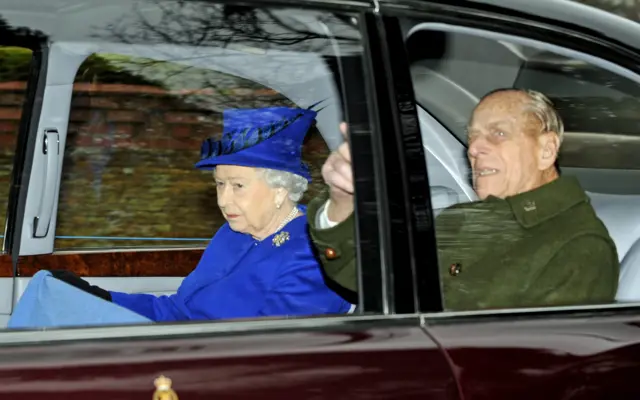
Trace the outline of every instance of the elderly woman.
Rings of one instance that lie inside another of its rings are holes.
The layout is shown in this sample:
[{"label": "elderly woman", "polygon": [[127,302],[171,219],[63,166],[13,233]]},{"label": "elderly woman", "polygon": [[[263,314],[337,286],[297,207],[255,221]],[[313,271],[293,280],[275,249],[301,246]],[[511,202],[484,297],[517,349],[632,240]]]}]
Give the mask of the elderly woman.
[{"label": "elderly woman", "polygon": [[224,115],[224,132],[221,140],[206,139],[203,144],[201,160],[196,164],[196,168],[212,170],[217,190],[217,204],[227,222],[217,232],[206,249],[197,267],[182,283],[175,295],[159,297],[147,294],[131,294],[109,291],[90,285],[85,281],[65,271],[53,271],[54,276],[75,286],[133,311],[155,321],[200,320],[266,316],[281,316],[346,313],[352,306],[326,286],[308,237],[304,206],[297,205],[312,178],[301,160],[302,142],[317,114],[313,109],[275,108],[225,110]]}]

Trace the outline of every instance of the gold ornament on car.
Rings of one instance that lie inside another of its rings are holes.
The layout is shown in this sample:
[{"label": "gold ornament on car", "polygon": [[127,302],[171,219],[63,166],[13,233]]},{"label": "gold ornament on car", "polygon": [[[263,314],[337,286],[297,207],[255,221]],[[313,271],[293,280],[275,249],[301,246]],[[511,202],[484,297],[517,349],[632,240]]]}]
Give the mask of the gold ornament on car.
[{"label": "gold ornament on car", "polygon": [[178,396],[175,391],[171,388],[172,384],[172,380],[164,376],[161,376],[154,380],[154,385],[156,386],[156,390],[153,395],[153,400],[178,400]]}]

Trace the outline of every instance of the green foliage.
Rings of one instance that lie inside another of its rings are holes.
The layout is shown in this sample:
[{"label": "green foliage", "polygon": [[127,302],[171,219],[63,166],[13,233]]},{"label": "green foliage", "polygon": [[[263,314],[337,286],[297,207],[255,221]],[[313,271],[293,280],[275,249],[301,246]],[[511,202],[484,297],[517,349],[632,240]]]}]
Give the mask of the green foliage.
[{"label": "green foliage", "polygon": [[0,82],[19,81],[27,81],[29,74],[29,66],[32,57],[32,53],[30,50],[16,47],[0,47]]},{"label": "green foliage", "polygon": [[75,79],[76,82],[95,82],[105,84],[149,85],[148,86],[162,87],[164,86],[161,82],[145,78],[142,76],[130,73],[123,68],[124,62],[119,58],[115,58],[111,60],[103,56],[90,55],[83,63],[80,67]]},{"label": "green foliage", "polygon": [[[75,80],[77,82],[93,82],[105,84],[117,84],[146,85],[158,87],[164,87],[160,82],[132,74],[123,69],[120,62],[112,61],[97,55],[90,55],[82,64],[77,73]],[[4,47],[0,46],[0,82],[23,81],[28,80],[32,52],[27,49],[15,47]]]}]

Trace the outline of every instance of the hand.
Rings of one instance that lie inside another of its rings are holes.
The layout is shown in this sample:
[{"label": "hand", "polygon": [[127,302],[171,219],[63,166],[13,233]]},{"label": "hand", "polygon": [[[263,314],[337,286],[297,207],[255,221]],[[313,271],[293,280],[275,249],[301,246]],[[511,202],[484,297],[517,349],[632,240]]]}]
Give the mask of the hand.
[{"label": "hand", "polygon": [[49,272],[56,278],[64,282],[88,293],[94,295],[103,299],[110,302],[112,301],[111,296],[109,292],[97,286],[92,286],[86,281],[79,277],[73,273],[65,270],[50,270]]},{"label": "hand", "polygon": [[342,222],[354,211],[354,186],[352,170],[350,149],[348,141],[347,124],[343,122],[340,126],[341,133],[346,140],[336,150],[332,152],[322,167],[322,174],[323,178],[330,188],[330,203],[327,211],[327,215],[330,220],[334,222]]}]

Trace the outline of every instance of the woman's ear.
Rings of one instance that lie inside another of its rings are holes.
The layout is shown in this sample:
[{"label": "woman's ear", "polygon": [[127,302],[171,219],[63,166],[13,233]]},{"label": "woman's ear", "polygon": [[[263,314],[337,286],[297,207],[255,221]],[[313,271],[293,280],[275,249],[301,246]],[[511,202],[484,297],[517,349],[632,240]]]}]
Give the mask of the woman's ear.
[{"label": "woman's ear", "polygon": [[287,191],[283,188],[277,188],[276,191],[275,202],[276,200],[276,206],[279,210],[281,208],[285,201],[287,196]]},{"label": "woman's ear", "polygon": [[559,150],[560,142],[558,135],[554,132],[545,132],[538,137],[539,151],[539,169],[543,171],[549,169],[547,168],[553,167],[557,159]]}]

